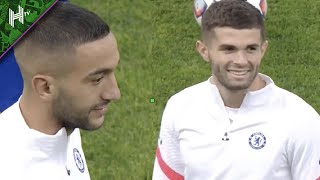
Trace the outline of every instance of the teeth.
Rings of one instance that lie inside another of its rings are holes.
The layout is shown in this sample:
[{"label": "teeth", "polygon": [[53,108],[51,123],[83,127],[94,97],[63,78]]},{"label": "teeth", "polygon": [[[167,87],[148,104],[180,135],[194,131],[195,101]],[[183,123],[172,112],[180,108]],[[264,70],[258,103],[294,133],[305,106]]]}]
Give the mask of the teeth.
[{"label": "teeth", "polygon": [[249,71],[228,71],[231,73],[235,75],[240,76],[244,75]]}]

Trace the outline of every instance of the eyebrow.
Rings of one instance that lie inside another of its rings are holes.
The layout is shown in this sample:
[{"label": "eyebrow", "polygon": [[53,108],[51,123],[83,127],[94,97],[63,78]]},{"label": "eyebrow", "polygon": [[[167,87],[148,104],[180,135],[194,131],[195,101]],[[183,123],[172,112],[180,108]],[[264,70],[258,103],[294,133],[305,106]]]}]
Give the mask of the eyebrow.
[{"label": "eyebrow", "polygon": [[104,74],[108,72],[114,70],[110,68],[101,68],[99,69],[98,69],[88,74],[87,77],[94,76],[100,74]]},{"label": "eyebrow", "polygon": [[[233,47],[231,48],[236,48],[236,46],[227,44],[223,44],[218,47],[221,49],[228,48]],[[246,48],[249,47],[258,47],[261,45],[254,43],[256,44],[250,44],[246,46]]]},{"label": "eyebrow", "polygon": [[100,68],[88,74],[87,77],[89,77],[101,74],[105,74],[111,71],[114,71],[116,69],[117,65],[121,64],[120,63],[120,59],[118,59],[117,63],[114,67],[106,68]]},{"label": "eyebrow", "polygon": [[236,48],[237,47],[233,45],[223,44],[219,46],[219,49],[229,48],[232,47],[232,48]]},{"label": "eyebrow", "polygon": [[259,47],[261,45],[257,44],[251,44],[246,47]]},{"label": "eyebrow", "polygon": [[98,69],[90,73],[80,81],[85,82],[91,81],[89,80],[95,76],[102,74],[104,75],[105,74],[111,71],[113,71],[113,69],[109,68],[102,68]]}]

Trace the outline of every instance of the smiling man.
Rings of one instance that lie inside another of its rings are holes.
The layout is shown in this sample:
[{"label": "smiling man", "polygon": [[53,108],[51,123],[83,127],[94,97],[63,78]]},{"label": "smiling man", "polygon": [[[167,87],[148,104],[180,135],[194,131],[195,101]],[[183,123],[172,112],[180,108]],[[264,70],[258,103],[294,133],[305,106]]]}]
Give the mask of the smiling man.
[{"label": "smiling man", "polygon": [[120,94],[114,72],[119,62],[119,55],[116,40],[106,23],[95,14],[69,3],[58,2],[36,25],[15,47],[15,55],[23,77],[24,83],[23,93],[18,102],[3,112],[0,116],[0,134],[1,148],[0,152],[1,166],[0,179],[55,180],[67,179],[82,180],[89,180],[90,177],[81,145],[81,139],[79,129],[94,130],[102,126],[109,103],[120,98]]},{"label": "smiling man", "polygon": [[206,81],[188,88],[171,97],[167,104],[163,114],[153,175],[153,180],[236,180],[240,179],[251,180],[316,180],[320,175],[320,119],[318,113],[302,99],[287,91],[276,86],[272,79],[266,75],[259,73],[259,67],[268,45],[266,38],[263,18],[258,9],[243,0],[224,0],[212,4],[206,12],[202,19],[202,40],[197,41],[196,46],[198,51],[204,60],[211,64],[212,76]]}]

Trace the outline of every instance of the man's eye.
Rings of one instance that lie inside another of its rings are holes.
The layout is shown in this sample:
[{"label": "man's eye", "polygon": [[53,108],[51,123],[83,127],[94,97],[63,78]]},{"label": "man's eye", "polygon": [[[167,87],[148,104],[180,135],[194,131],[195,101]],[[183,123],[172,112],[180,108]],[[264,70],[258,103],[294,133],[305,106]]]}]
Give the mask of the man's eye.
[{"label": "man's eye", "polygon": [[224,52],[229,53],[233,52],[235,49],[236,48],[230,47],[224,47],[226,48],[222,49]]},{"label": "man's eye", "polygon": [[256,51],[258,49],[255,47],[249,47],[248,50],[251,51]]},{"label": "man's eye", "polygon": [[101,78],[94,79],[92,82],[96,83],[100,83],[102,81],[103,77],[99,77]]}]

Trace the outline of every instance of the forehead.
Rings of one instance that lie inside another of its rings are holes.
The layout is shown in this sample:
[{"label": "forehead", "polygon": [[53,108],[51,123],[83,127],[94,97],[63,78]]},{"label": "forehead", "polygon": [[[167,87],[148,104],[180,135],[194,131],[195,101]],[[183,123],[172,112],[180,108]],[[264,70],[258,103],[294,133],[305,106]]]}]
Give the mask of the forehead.
[{"label": "forehead", "polygon": [[116,68],[117,65],[119,60],[119,53],[116,40],[113,34],[109,33],[108,35],[98,40],[80,45],[80,46],[76,47],[74,55],[75,59],[75,66],[76,70],[80,70],[84,73],[89,73],[94,70],[103,68],[112,69]]},{"label": "forehead", "polygon": [[254,44],[260,44],[262,39],[261,38],[261,33],[260,29],[256,28],[248,29],[236,29],[228,27],[218,27],[214,29],[213,43],[217,45],[222,44],[237,46],[240,46]]}]

